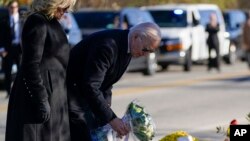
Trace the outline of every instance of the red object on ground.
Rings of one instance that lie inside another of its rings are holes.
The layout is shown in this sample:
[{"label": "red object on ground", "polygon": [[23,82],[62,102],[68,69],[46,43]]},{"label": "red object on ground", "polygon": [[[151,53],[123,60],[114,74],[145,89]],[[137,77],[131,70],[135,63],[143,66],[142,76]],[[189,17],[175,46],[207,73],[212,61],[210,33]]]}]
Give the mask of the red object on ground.
[{"label": "red object on ground", "polygon": [[237,125],[238,123],[239,122],[235,119],[233,119],[230,123],[230,125]]}]

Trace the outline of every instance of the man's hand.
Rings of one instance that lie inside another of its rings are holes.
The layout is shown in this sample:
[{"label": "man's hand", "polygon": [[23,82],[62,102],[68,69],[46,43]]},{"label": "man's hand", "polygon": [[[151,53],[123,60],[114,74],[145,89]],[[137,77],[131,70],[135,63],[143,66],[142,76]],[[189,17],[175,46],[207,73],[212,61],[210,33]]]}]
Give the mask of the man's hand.
[{"label": "man's hand", "polygon": [[113,129],[114,130],[118,133],[118,137],[122,138],[122,136],[124,136],[128,134],[130,130],[129,126],[123,122],[120,118],[116,118],[111,121],[109,123]]}]

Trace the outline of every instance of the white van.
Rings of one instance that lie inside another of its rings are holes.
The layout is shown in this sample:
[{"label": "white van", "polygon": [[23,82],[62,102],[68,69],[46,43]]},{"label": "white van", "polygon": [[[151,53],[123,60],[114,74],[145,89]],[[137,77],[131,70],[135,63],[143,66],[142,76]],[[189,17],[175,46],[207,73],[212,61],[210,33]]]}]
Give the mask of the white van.
[{"label": "white van", "polygon": [[[151,13],[156,23],[160,26],[162,34],[162,40],[161,45],[159,51],[157,55],[157,62],[163,69],[167,69],[170,64],[179,64],[183,65],[184,71],[190,71],[192,66],[192,62],[202,62],[208,59],[208,48],[206,42],[207,34],[205,31],[205,27],[201,20],[208,18],[201,15],[203,7],[205,10],[205,5],[201,6],[197,4],[167,4],[165,5],[158,5],[154,6],[142,7],[142,9],[147,10]],[[219,34],[220,41],[221,45],[221,55],[224,56],[229,54],[229,42],[226,44],[224,35],[225,31],[225,26],[224,21],[222,15],[218,17],[220,22],[221,30]],[[217,11],[217,13],[221,13],[219,9],[216,5],[207,5],[207,8],[213,10]]]},{"label": "white van", "polygon": [[155,6],[143,7],[143,9],[148,10],[151,14],[157,24],[160,26],[162,34],[162,40],[161,45],[159,51],[157,55],[157,60],[158,64],[163,68],[161,69],[166,69],[171,64],[179,64],[183,65],[184,71],[191,71],[192,62],[207,59],[207,55],[202,52],[207,52],[206,47],[204,27],[199,23],[200,17],[198,11],[194,6],[186,4],[167,4],[165,5],[159,5]]}]

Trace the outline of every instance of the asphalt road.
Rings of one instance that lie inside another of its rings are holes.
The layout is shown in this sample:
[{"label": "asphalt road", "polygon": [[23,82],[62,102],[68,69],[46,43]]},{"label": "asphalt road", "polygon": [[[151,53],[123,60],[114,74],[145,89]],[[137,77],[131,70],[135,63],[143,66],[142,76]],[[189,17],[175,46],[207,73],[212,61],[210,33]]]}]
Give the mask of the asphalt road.
[{"label": "asphalt road", "polygon": [[[112,107],[116,114],[121,117],[124,113],[128,103],[135,99],[139,100],[141,104],[145,106],[146,110],[152,115],[156,125],[156,136],[153,141],[156,141],[170,133],[179,130],[184,130],[203,141],[223,141],[224,135],[216,133],[216,126],[227,127],[230,121],[235,118],[241,123],[248,123],[245,117],[250,111],[249,109],[250,105],[250,96],[249,92],[250,88],[250,72],[244,63],[238,62],[233,66],[223,65],[221,73],[215,71],[207,72],[205,66],[195,66],[191,72],[187,73],[183,72],[181,67],[177,66],[170,66],[169,71],[159,72],[154,76],[150,77],[146,77],[139,73],[126,73],[118,83],[114,85],[113,94]],[[5,125],[8,99],[5,98],[5,91],[0,91],[0,141],[4,141]]]},{"label": "asphalt road", "polygon": [[168,134],[175,131],[182,130],[186,131],[192,135],[197,137],[201,140],[206,141],[223,141],[225,137],[223,134],[216,134],[216,127],[219,126],[226,128],[231,120],[235,118],[242,124],[248,123],[245,117],[250,111],[249,109],[250,105],[250,96],[249,92],[250,88],[250,72],[244,63],[239,62],[232,66],[223,65],[221,73],[215,71],[207,72],[205,66],[196,66],[192,72],[188,73],[183,73],[179,67],[173,67],[167,72],[162,72],[158,73],[153,77],[144,77],[139,74],[128,74],[119,82],[115,86],[113,100],[113,108],[120,117],[124,114],[127,104],[134,99],[138,99],[145,107],[152,116],[155,121],[157,129],[154,140],[158,140]]}]

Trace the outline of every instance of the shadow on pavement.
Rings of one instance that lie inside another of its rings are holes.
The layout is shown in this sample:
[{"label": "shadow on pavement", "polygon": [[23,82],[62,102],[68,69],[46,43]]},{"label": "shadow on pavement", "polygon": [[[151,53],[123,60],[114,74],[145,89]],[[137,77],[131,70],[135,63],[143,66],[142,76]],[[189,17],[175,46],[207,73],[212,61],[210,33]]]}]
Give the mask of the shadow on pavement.
[{"label": "shadow on pavement", "polygon": [[243,82],[250,81],[250,76],[243,76],[241,77],[237,77],[235,78],[223,79],[227,81],[239,82]]}]

